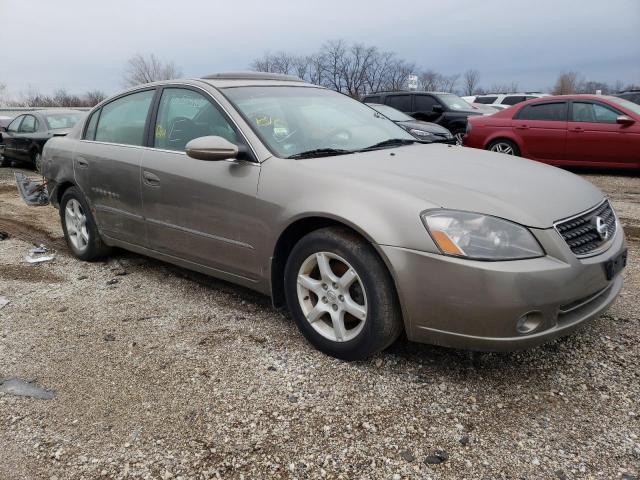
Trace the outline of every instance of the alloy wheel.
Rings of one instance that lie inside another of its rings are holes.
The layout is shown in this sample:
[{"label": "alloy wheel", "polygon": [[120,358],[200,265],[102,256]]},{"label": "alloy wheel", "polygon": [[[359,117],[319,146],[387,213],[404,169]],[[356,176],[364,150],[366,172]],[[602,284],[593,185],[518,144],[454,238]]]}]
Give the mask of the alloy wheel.
[{"label": "alloy wheel", "polygon": [[501,153],[509,155],[514,155],[514,151],[512,146],[506,143],[499,142],[494,145],[490,148],[490,151]]},{"label": "alloy wheel", "polygon": [[353,339],[361,332],[367,319],[367,302],[365,290],[361,278],[353,267],[343,258],[333,253],[327,252],[318,252],[309,256],[302,264],[299,270],[297,280],[297,293],[299,304],[306,319],[313,328],[322,336],[332,341],[339,342],[345,342]]},{"label": "alloy wheel", "polygon": [[87,218],[79,201],[72,197],[66,204],[65,213],[65,223],[68,237],[75,249],[81,252],[87,249],[89,241],[89,234],[87,228]]}]

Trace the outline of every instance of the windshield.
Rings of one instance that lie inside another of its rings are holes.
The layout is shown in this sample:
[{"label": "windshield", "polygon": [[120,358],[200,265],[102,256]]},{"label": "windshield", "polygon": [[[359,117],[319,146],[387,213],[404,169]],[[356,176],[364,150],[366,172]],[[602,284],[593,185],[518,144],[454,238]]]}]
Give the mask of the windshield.
[{"label": "windshield", "polygon": [[609,100],[629,110],[630,110],[636,114],[640,115],[640,104],[637,104],[625,99],[617,97],[609,97]]},{"label": "windshield", "polygon": [[473,111],[474,109],[470,104],[461,98],[456,95],[452,94],[443,94],[437,96],[442,102],[446,104],[449,109],[454,110],[469,110]]},{"label": "windshield", "polygon": [[393,121],[399,122],[402,121],[413,121],[414,119],[408,115],[392,107],[386,105],[378,104],[366,104],[372,108],[373,108]]},{"label": "windshield", "polygon": [[274,155],[284,158],[311,151],[334,150],[346,153],[366,148],[395,139],[412,142],[417,140],[403,129],[362,103],[336,92],[320,88],[285,86],[236,87],[224,89],[224,93]]},{"label": "windshield", "polygon": [[59,113],[55,114],[45,114],[44,117],[48,127],[50,130],[71,128],[83,117],[84,113]]}]

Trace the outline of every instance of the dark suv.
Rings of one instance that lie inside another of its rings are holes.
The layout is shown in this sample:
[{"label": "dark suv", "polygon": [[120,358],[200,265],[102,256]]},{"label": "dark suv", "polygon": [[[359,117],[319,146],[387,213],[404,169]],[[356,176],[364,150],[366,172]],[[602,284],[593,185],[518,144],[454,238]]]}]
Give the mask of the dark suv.
[{"label": "dark suv", "polygon": [[633,102],[637,104],[640,104],[640,89],[634,89],[626,91],[625,91],[615,95],[617,97]]},{"label": "dark suv", "polygon": [[364,103],[376,103],[388,105],[410,115],[418,120],[436,123],[448,129],[455,137],[459,144],[466,130],[467,118],[474,115],[483,115],[479,111],[455,94],[435,92],[385,92],[367,95],[363,99]]}]

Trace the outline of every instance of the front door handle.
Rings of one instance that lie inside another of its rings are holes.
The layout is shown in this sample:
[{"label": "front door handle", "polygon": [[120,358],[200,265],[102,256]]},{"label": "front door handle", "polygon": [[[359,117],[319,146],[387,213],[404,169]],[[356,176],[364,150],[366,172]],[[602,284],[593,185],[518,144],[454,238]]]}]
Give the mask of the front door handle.
[{"label": "front door handle", "polygon": [[160,178],[156,175],[152,173],[147,171],[143,171],[143,176],[144,182],[148,185],[152,186],[156,186],[160,184]]},{"label": "front door handle", "polygon": [[529,125],[518,125],[514,127],[517,129],[518,129],[522,130],[530,128],[527,126]]},{"label": "front door handle", "polygon": [[584,131],[584,129],[580,127],[576,127],[571,129],[570,130],[570,131],[579,133]]},{"label": "front door handle", "polygon": [[87,160],[82,157],[76,157],[76,161],[77,161],[79,167],[86,168],[89,166]]}]

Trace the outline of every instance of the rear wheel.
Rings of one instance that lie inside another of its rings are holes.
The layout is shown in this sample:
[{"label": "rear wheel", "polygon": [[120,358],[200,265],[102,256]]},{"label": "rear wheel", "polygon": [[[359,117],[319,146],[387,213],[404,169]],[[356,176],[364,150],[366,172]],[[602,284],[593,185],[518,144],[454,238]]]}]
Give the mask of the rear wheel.
[{"label": "rear wheel", "polygon": [[32,153],[32,162],[34,166],[36,171],[41,174],[42,161],[42,157],[40,151],[36,151]]},{"label": "rear wheel", "polygon": [[366,358],[384,349],[396,340],[402,329],[401,314],[392,280],[385,266],[371,245],[347,229],[332,227],[317,230],[302,238],[292,250],[285,269],[285,290],[288,306],[300,330],[310,343],[325,353],[344,360],[357,360]]},{"label": "rear wheel", "polygon": [[466,132],[464,131],[466,130],[454,130],[452,133],[456,141],[457,146],[458,145],[462,145],[463,143],[463,138]]},{"label": "rear wheel", "polygon": [[499,139],[492,142],[487,146],[487,150],[493,151],[493,152],[516,156],[520,156],[519,150],[516,144],[509,140],[503,139]]},{"label": "rear wheel", "polygon": [[60,216],[64,235],[68,245],[74,256],[82,260],[91,261],[99,259],[107,255],[110,250],[104,243],[100,237],[93,216],[87,203],[79,189],[75,187],[70,187],[63,194],[60,204]]}]

